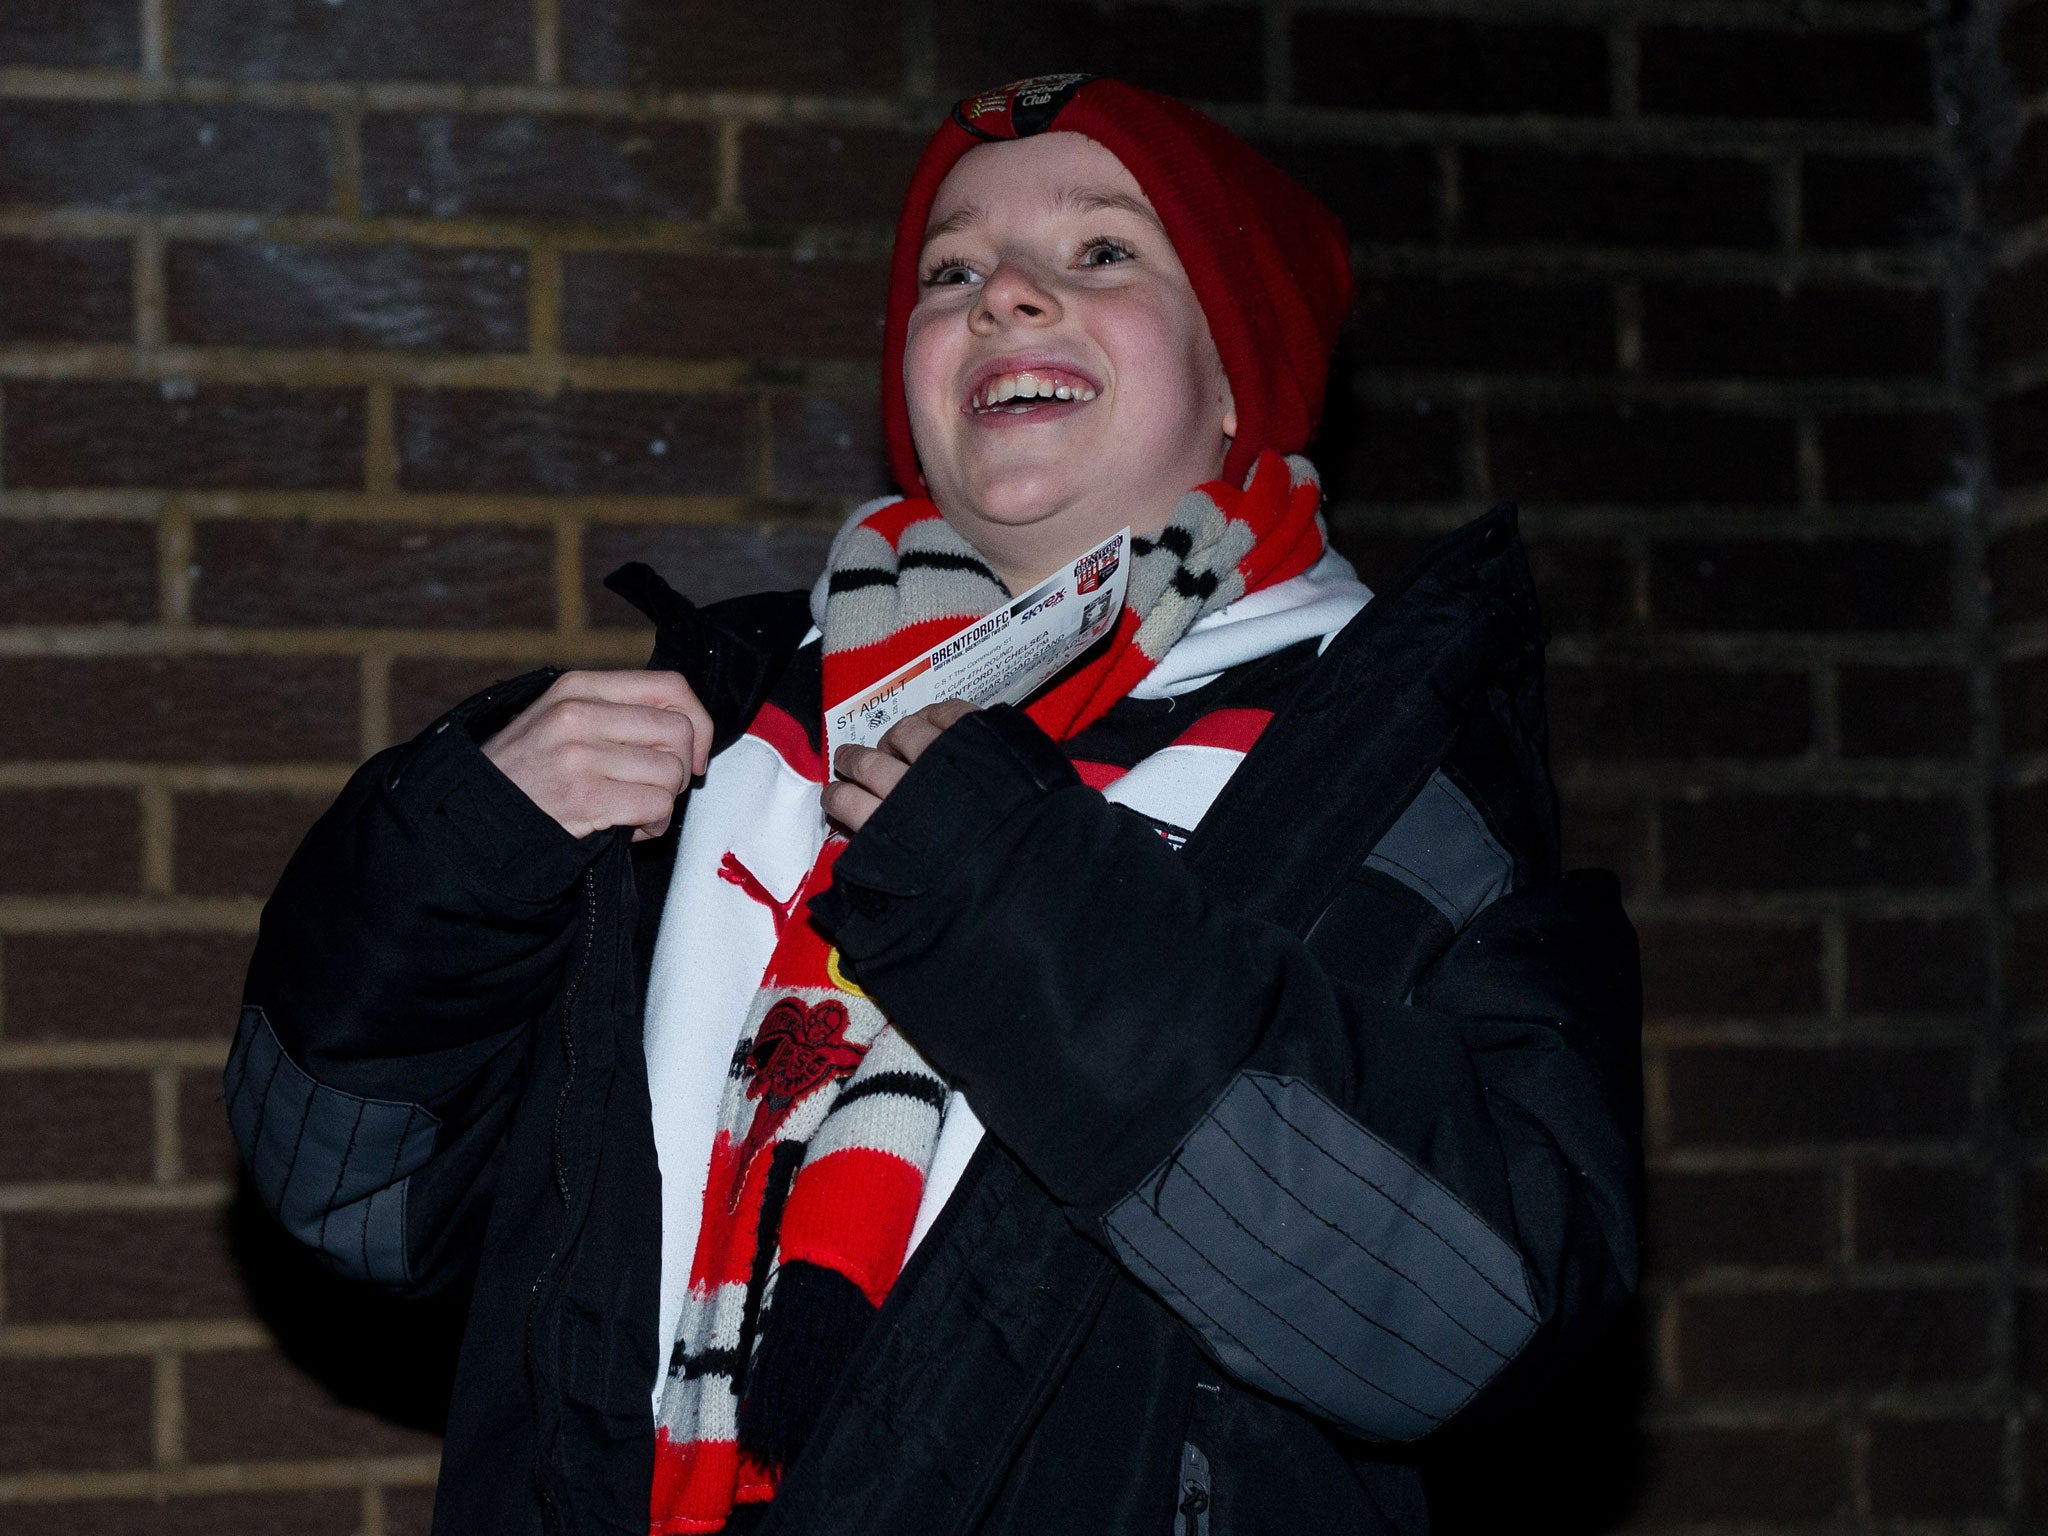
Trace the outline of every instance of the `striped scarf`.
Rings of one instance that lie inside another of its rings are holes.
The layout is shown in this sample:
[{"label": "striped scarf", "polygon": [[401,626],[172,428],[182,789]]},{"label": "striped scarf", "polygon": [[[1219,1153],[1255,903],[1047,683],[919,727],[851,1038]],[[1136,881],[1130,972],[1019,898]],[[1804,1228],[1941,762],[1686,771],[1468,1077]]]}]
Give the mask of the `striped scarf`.
[{"label": "striped scarf", "polygon": [[[658,1411],[651,1536],[719,1531],[736,1503],[765,1502],[799,1451],[844,1362],[901,1271],[947,1100],[947,1086],[840,966],[838,954],[807,920],[809,900],[827,887],[844,840],[830,837],[792,897],[780,902],[729,852],[718,874],[770,910],[777,938],[730,1062],[688,1286]],[[1184,495],[1158,536],[1134,539],[1125,607],[1112,634],[1031,700],[1026,712],[1056,740],[1073,738],[1129,692],[1201,616],[1308,569],[1323,552],[1317,479],[1306,459],[1263,453],[1240,491],[1214,481]],[[1010,597],[997,576],[927,500],[903,500],[881,506],[843,528],[829,555],[823,635],[824,698],[836,699],[878,680]]]}]

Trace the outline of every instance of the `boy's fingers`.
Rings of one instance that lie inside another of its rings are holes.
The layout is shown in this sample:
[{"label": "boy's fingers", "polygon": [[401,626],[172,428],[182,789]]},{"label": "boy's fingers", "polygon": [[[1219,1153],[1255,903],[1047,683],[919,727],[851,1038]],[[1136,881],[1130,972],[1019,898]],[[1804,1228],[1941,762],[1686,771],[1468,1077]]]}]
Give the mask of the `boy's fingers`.
[{"label": "boy's fingers", "polygon": [[975,707],[964,700],[944,700],[928,706],[897,722],[879,743],[881,749],[907,764],[914,763],[941,733],[966,715],[975,712]]},{"label": "boy's fingers", "polygon": [[693,716],[676,710],[576,696],[555,704],[550,725],[560,739],[659,748],[691,763],[693,768],[704,731]]},{"label": "boy's fingers", "polygon": [[889,794],[907,771],[908,765],[899,758],[885,751],[853,745],[840,747],[833,760],[834,769],[844,781],[857,785],[879,799]]},{"label": "boy's fingers", "polygon": [[702,773],[707,765],[713,723],[706,708],[680,673],[666,670],[573,671],[562,674],[548,690],[557,702],[579,699],[674,712],[690,720],[696,731],[696,745],[691,760],[692,773]]},{"label": "boy's fingers", "polygon": [[859,831],[882,800],[858,784],[841,780],[827,785],[822,793],[822,805],[828,818],[851,834]]}]

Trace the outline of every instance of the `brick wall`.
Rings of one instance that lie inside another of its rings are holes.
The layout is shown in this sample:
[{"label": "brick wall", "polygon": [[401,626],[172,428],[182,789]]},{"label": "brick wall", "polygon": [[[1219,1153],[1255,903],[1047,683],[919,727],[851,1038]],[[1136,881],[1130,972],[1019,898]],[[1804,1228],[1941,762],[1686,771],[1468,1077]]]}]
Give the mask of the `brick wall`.
[{"label": "brick wall", "polygon": [[1495,1448],[1516,1472],[1448,1489],[1471,1526],[1560,1506],[1582,1528],[2016,1528],[2048,1511],[2048,1182],[2025,1161],[2048,1119],[2048,0],[1950,15],[1912,0],[1479,0],[936,7],[923,0],[440,0],[6,0],[0,7],[0,1532],[424,1532],[448,1318],[395,1310],[322,1279],[238,1195],[215,1084],[258,907],[291,843],[355,763],[478,684],[541,660],[637,665],[645,637],[595,578],[645,556],[698,596],[808,578],[843,507],[881,487],[873,385],[888,218],[917,143],[952,94],[1043,68],[1102,68],[1191,97],[1255,138],[1332,201],[1356,237],[1362,303],[1322,448],[1338,537],[1371,579],[1496,497],[1521,499],[1553,630],[1555,749],[1575,857],[1622,871],[1647,947],[1652,1263],[1639,1330],[1612,1346],[1555,1424]]}]

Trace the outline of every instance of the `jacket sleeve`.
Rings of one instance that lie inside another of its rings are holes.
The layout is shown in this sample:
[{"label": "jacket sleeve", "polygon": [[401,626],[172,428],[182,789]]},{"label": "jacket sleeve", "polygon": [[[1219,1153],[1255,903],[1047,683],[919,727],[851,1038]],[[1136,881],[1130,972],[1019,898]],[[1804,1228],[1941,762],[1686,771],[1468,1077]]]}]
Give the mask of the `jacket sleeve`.
[{"label": "jacket sleeve", "polygon": [[230,1123],[257,1192],[286,1228],[339,1272],[399,1291],[429,1290],[458,1266],[469,1220],[487,1204],[491,1164],[527,1072],[535,1021],[551,1004],[578,933],[578,881],[605,834],[577,841],[487,760],[478,742],[545,688],[553,673],[539,672],[492,689],[460,706],[414,740],[368,760],[302,842],[264,910],[224,1086]]},{"label": "jacket sleeve", "polygon": [[1241,1380],[1364,1437],[1412,1441],[1495,1397],[1626,1299],[1635,1286],[1635,1146],[1629,1059],[1640,1006],[1633,937],[1609,879],[1575,877],[1504,896],[1471,921],[1404,1004],[1346,982],[1342,959],[1211,898],[1166,843],[1082,785],[1062,755],[1022,714],[1000,708],[964,719],[929,749],[838,860],[833,888],[813,908],[865,986],[934,1065],[960,1085],[991,1132]]}]

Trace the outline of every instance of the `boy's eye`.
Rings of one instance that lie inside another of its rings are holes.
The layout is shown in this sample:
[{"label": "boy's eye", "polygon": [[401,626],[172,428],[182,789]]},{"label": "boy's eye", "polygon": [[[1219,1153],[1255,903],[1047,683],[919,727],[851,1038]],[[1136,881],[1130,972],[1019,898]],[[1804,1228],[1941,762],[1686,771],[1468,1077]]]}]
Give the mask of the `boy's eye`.
[{"label": "boy's eye", "polygon": [[946,259],[936,264],[926,272],[923,281],[927,287],[967,284],[978,280],[978,275],[963,262],[956,259]]},{"label": "boy's eye", "polygon": [[1089,241],[1083,246],[1080,256],[1080,264],[1084,266],[1104,266],[1118,264],[1133,258],[1134,254],[1128,246],[1118,240],[1103,237]]}]

